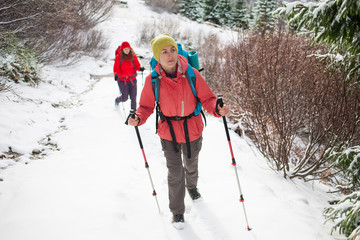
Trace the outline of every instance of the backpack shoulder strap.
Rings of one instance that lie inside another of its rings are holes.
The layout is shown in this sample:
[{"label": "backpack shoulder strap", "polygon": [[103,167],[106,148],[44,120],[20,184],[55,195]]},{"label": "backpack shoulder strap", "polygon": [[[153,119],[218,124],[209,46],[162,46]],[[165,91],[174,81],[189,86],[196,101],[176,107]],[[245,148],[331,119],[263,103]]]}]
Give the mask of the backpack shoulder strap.
[{"label": "backpack shoulder strap", "polygon": [[154,70],[156,65],[158,61],[153,57],[152,57],[149,63],[152,71],[153,70]]},{"label": "backpack shoulder strap", "polygon": [[160,78],[156,70],[153,70],[152,73],[152,88],[154,93],[156,104],[155,102],[156,116],[156,122],[155,120],[156,126],[156,130],[155,134],[157,133],[158,129],[158,124],[160,113],[159,99],[160,83]]},{"label": "backpack shoulder strap", "polygon": [[190,64],[188,64],[188,68],[187,69],[186,74],[185,74],[191,88],[194,95],[197,100],[197,105],[194,111],[194,115],[197,116],[200,112],[204,118],[205,126],[207,125],[206,120],[205,114],[204,113],[202,109],[202,105],[199,98],[198,97],[196,91],[196,78],[194,70]]},{"label": "backpack shoulder strap", "polygon": [[196,78],[195,73],[193,69],[190,64],[189,64],[185,74],[190,86],[195,97],[197,98],[196,89]]},{"label": "backpack shoulder strap", "polygon": [[[119,67],[121,67],[122,62],[123,64],[124,58],[123,60],[120,53],[120,63]],[[132,60],[133,67],[136,71],[135,64],[134,57]]]},{"label": "backpack shoulder strap", "polygon": [[191,88],[194,95],[198,102],[196,107],[194,111],[194,115],[197,116],[202,110],[202,106],[200,100],[197,95],[196,90],[196,78],[195,73],[193,69],[190,64],[189,64],[185,75]]},{"label": "backpack shoulder strap", "polygon": [[156,104],[158,104],[159,100],[160,81],[160,79],[158,74],[154,69],[152,72],[152,86],[156,101]]}]

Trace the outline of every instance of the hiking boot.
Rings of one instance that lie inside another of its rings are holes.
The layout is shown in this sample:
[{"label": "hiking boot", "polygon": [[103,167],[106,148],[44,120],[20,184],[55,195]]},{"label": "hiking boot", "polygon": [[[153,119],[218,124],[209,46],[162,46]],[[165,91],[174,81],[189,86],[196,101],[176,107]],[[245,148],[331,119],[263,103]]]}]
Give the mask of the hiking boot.
[{"label": "hiking boot", "polygon": [[173,214],[173,217],[172,222],[175,223],[184,223],[184,215],[182,214]]},{"label": "hiking boot", "polygon": [[188,189],[189,194],[192,200],[196,200],[200,198],[201,198],[200,192],[199,194],[197,187],[196,189],[196,187],[192,189]]},{"label": "hiking boot", "polygon": [[184,215],[182,214],[173,214],[172,223],[172,224],[176,229],[180,230],[184,229],[185,225],[184,219]]}]

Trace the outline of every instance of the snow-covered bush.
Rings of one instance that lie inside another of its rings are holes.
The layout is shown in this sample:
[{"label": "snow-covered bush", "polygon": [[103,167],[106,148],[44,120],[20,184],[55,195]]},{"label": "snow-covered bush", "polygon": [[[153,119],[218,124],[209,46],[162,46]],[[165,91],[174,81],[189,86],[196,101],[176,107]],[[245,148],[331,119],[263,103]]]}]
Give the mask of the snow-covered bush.
[{"label": "snow-covered bush", "polygon": [[0,79],[1,85],[0,90],[7,90],[9,85],[6,83],[10,80],[16,83],[22,82],[26,82],[32,84],[36,84],[39,82],[38,73],[38,66],[35,55],[35,52],[21,44],[21,42],[10,34],[5,34],[0,36]]},{"label": "snow-covered bush", "polygon": [[342,199],[334,206],[329,207],[324,211],[327,221],[331,220],[335,222],[332,231],[337,230],[342,234],[345,234],[349,239],[360,240],[360,191],[358,191],[346,196]]},{"label": "snow-covered bush", "polygon": [[207,34],[200,30],[195,31],[191,27],[191,25],[185,26],[183,25],[177,20],[168,16],[163,16],[158,18],[152,22],[148,22],[139,24],[138,29],[139,34],[138,43],[140,46],[144,46],[148,47],[151,40],[158,35],[164,33],[169,33],[177,42],[181,43],[184,49],[188,51],[196,49],[197,51],[207,40]]},{"label": "snow-covered bush", "polygon": [[145,3],[150,6],[152,7],[152,9],[158,12],[162,12],[166,11],[168,12],[177,13],[178,11],[178,1],[174,0],[145,0]]},{"label": "snow-covered bush", "polygon": [[77,60],[81,56],[85,54],[96,57],[101,55],[102,51],[106,46],[101,31],[95,29],[97,24],[106,18],[112,6],[112,0],[95,0],[89,1],[85,0],[71,1],[66,1],[56,0],[52,1],[44,0],[28,0],[24,1],[2,0],[0,3],[0,32],[9,33],[13,34],[27,46],[29,46],[37,52],[38,60],[45,63],[54,62],[58,62],[62,60]]}]

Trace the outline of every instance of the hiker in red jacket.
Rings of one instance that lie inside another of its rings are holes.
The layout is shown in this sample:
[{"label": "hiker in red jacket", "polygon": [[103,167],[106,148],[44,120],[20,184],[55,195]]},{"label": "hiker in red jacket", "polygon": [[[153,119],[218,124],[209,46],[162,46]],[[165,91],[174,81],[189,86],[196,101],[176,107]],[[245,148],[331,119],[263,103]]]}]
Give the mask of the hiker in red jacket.
[{"label": "hiker in red jacket", "polygon": [[[194,110],[197,104],[197,100],[192,91],[189,83],[185,75],[187,68],[191,67],[184,56],[179,55],[176,41],[167,34],[162,34],[153,39],[151,43],[154,57],[159,63],[154,67],[160,78],[159,102],[161,117],[158,123],[158,134],[161,138],[161,142],[168,169],[169,207],[173,215],[173,222],[178,223],[184,222],[184,218],[185,206],[184,201],[186,188],[192,200],[199,199],[201,196],[197,188],[198,176],[198,157],[202,144],[202,133],[204,126],[201,114],[194,116]],[[145,123],[148,118],[153,112],[156,101],[152,84],[152,76],[150,73],[146,78],[139,105],[134,118],[128,119],[130,125],[135,126],[139,126]],[[224,116],[228,113],[228,108],[225,104],[223,107],[216,106],[216,97],[198,71],[194,68],[196,79],[196,94],[206,111],[217,117]],[[187,137],[190,143],[191,158],[189,158],[186,142]],[[174,149],[173,138],[171,131],[171,127],[175,134],[176,140]],[[188,132],[186,134],[185,126],[186,124]]]},{"label": "hiker in red jacket", "polygon": [[136,109],[137,85],[137,81],[136,77],[137,75],[137,71],[144,71],[144,67],[140,67],[139,61],[135,53],[128,42],[124,41],[118,48],[115,53],[115,61],[113,69],[114,75],[119,87],[120,92],[120,96],[115,99],[115,105],[119,105],[119,102],[126,102],[130,94],[131,101],[131,109],[137,110]]}]

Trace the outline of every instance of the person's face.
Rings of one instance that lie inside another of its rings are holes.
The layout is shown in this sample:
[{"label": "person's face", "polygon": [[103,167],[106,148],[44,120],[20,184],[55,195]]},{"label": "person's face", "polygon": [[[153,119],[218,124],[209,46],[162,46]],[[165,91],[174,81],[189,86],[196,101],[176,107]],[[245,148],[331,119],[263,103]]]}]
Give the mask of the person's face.
[{"label": "person's face", "polygon": [[124,48],[123,51],[126,55],[130,53],[130,48],[128,47],[126,48]]},{"label": "person's face", "polygon": [[172,73],[176,70],[177,56],[178,53],[175,47],[170,45],[165,47],[161,50],[159,59],[162,67],[167,73]]}]

